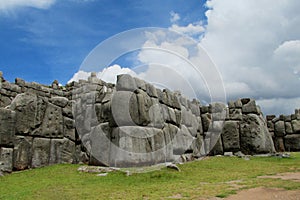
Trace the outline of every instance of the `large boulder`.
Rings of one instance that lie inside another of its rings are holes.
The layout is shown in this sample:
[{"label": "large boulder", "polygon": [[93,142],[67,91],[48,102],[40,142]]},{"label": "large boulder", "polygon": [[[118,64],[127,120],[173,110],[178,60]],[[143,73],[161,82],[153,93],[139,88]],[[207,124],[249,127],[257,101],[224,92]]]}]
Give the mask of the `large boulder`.
[{"label": "large boulder", "polygon": [[222,139],[225,153],[226,152],[236,152],[240,150],[240,143],[239,126],[239,122],[237,121],[225,121],[224,126],[222,132]]},{"label": "large boulder", "polygon": [[30,168],[31,164],[32,152],[32,137],[21,136],[17,136],[15,139],[14,156],[14,169],[17,170],[23,170],[29,168]]},{"label": "large boulder", "polygon": [[75,156],[75,143],[72,141],[66,138],[62,138],[64,139],[51,139],[50,156],[49,160],[49,164],[70,163],[76,163]]},{"label": "large boulder", "polygon": [[288,135],[284,137],[285,150],[288,151],[300,151],[300,134],[291,134],[293,135]]},{"label": "large boulder", "polygon": [[255,114],[246,114],[248,115],[243,115],[243,118],[240,125],[240,141],[241,149],[244,154],[253,154],[270,153],[275,152],[275,150],[274,145],[266,124],[263,118],[262,117]]},{"label": "large boulder", "polygon": [[0,172],[5,172],[9,173],[12,172],[13,168],[13,150],[14,149],[10,148],[1,147],[0,150]]},{"label": "large boulder", "polygon": [[42,98],[38,98],[35,94],[23,93],[22,94],[18,94],[13,100],[10,106],[10,109],[15,111],[16,113],[16,133],[19,134],[23,135],[27,135],[33,130],[41,124],[43,120],[46,108],[46,104],[44,99]]},{"label": "large boulder", "polygon": [[15,112],[8,109],[2,108],[0,108],[0,146],[13,146],[15,133]]},{"label": "large boulder", "polygon": [[50,139],[42,138],[34,138],[32,147],[33,151],[32,158],[32,162],[31,166],[34,168],[45,166],[49,165],[50,153]]}]

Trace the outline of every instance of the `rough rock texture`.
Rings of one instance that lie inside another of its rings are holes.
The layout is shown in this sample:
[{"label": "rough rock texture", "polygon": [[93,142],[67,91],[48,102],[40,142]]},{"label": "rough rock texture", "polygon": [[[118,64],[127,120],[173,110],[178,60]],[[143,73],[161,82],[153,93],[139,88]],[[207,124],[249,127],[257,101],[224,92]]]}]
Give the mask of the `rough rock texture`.
[{"label": "rough rock texture", "polygon": [[281,116],[277,117],[274,115],[270,115],[266,117],[269,131],[273,136],[274,143],[276,150],[280,152],[289,151],[299,151],[300,149],[300,114],[299,109],[296,109],[294,114],[288,115],[279,115]]},{"label": "rough rock texture", "polygon": [[173,92],[167,89],[161,90],[142,80],[126,75],[118,76],[116,85],[103,82],[93,73],[87,80],[82,80],[62,86],[55,80],[51,86],[25,82],[21,79],[16,79],[15,83],[9,83],[0,76],[0,171],[7,172],[50,165],[60,163],[78,163],[82,162],[97,165],[122,167],[147,165],[173,161],[185,161],[207,155],[223,154],[229,152],[235,153],[240,151],[245,154],[270,153],[274,152],[274,143],[277,149],[299,150],[300,117],[298,109],[295,114],[288,117],[267,117],[267,122],[262,116],[260,109],[253,99],[245,98],[230,102],[226,105],[218,102],[203,106],[198,100],[190,100],[181,95],[180,92]]}]

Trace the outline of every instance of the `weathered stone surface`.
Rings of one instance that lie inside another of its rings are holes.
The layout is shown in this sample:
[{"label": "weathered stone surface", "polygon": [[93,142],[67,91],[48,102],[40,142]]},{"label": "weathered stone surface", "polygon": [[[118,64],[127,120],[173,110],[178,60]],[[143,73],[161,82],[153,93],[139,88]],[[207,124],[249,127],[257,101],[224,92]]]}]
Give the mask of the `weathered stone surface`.
[{"label": "weathered stone surface", "polygon": [[276,151],[280,152],[284,152],[285,151],[285,147],[283,137],[275,137],[274,142],[274,144]]},{"label": "weathered stone surface", "polygon": [[123,75],[118,75],[117,78],[117,82],[116,87],[117,91],[132,91],[132,92],[136,90],[137,88],[136,81],[135,83],[134,77],[133,79],[130,75],[126,74],[121,74]]},{"label": "weathered stone surface", "polygon": [[33,151],[32,158],[32,163],[31,165],[33,168],[45,166],[49,165],[50,153],[50,139],[40,138],[34,138],[32,147]]},{"label": "weathered stone surface", "polygon": [[246,114],[253,113],[258,114],[259,112],[259,111],[256,105],[255,100],[251,99],[250,98],[248,102],[248,99],[243,99],[241,100],[243,104],[242,109],[242,113]]},{"label": "weathered stone surface", "polygon": [[152,102],[151,98],[147,95],[148,94],[142,91],[140,89],[137,95],[138,108],[139,118],[139,125],[146,126],[150,123],[150,120],[149,111],[152,105],[153,105]]},{"label": "weathered stone surface", "polygon": [[[135,82],[138,89],[140,89],[144,91],[146,91],[146,82],[143,80],[139,79],[135,77],[134,78]],[[156,90],[155,93],[157,94]]]},{"label": "weathered stone surface", "polygon": [[89,164],[94,165],[110,166],[110,160],[111,140],[111,131],[112,131],[109,125],[109,123],[103,123],[99,125],[93,128],[93,129],[90,136],[91,150],[91,155],[93,156],[90,156]]},{"label": "weathered stone surface", "polygon": [[221,137],[219,137],[216,141],[211,139],[210,142],[211,142],[210,146],[213,147],[210,151],[210,153],[208,154],[213,155],[223,155],[224,153],[222,141]]},{"label": "weathered stone surface", "polygon": [[147,94],[151,97],[153,97],[157,98],[158,96],[156,88],[152,85],[148,83],[146,85],[146,90]]},{"label": "weathered stone surface", "polygon": [[23,170],[29,168],[30,168],[31,164],[32,152],[32,137],[17,136],[15,140],[14,155],[14,162],[13,166],[15,170]]},{"label": "weathered stone surface", "polygon": [[60,107],[65,108],[63,107],[67,106],[69,100],[65,97],[52,97],[49,101],[53,104]]},{"label": "weathered stone surface", "polygon": [[[106,115],[107,117],[101,117],[105,119],[100,121],[103,122],[107,121],[110,117],[111,114],[117,126],[134,126],[140,123],[139,111],[139,107],[138,103],[137,96],[136,94],[129,91],[117,91],[114,95],[112,100],[111,107],[111,113],[109,109],[108,110],[107,108],[105,113],[103,113],[104,109],[102,112],[104,116]],[[103,109],[103,104],[101,108]]]},{"label": "weathered stone surface", "polygon": [[293,135],[288,135],[284,137],[285,149],[285,150],[290,152],[293,151],[300,151],[300,134],[291,134]]},{"label": "weathered stone surface", "polygon": [[49,164],[70,163],[76,163],[75,154],[75,143],[70,140],[66,138],[62,138],[64,139],[51,139],[50,153]]},{"label": "weathered stone surface", "polygon": [[275,129],[275,136],[280,137],[281,137],[285,136],[286,132],[285,134],[285,125],[284,121],[277,121],[275,124],[274,131]]},{"label": "weathered stone surface", "polygon": [[5,172],[9,173],[12,172],[13,168],[13,150],[14,149],[10,148],[1,147],[0,150],[0,172]]},{"label": "weathered stone surface", "polygon": [[229,109],[229,119],[234,120],[242,120],[242,110],[239,108],[235,108],[237,109]]},{"label": "weathered stone surface", "polygon": [[64,134],[63,131],[63,123],[62,108],[59,107],[50,103],[49,103],[45,112],[45,117],[42,124],[42,129],[40,133],[37,135],[40,135],[46,137],[57,137],[62,138]]},{"label": "weathered stone surface", "polygon": [[201,116],[203,131],[206,132],[208,131],[211,125],[211,114],[207,113],[203,114]]},{"label": "weathered stone surface", "polygon": [[12,101],[10,97],[9,99],[9,97],[4,95],[0,95],[0,107],[5,107],[10,105]]},{"label": "weathered stone surface", "polygon": [[270,153],[275,152],[274,145],[270,134],[267,128],[267,126],[264,122],[264,119],[254,114],[249,114],[247,115],[243,115],[243,120],[241,121],[240,128],[240,139],[241,151],[245,154],[253,154],[266,153]]},{"label": "weathered stone surface", "polygon": [[[16,97],[12,102],[10,108],[16,112],[16,133],[19,134],[26,134],[28,135],[35,126],[39,123],[34,123],[38,112],[42,112],[42,110],[38,109],[37,104],[37,96],[33,94],[31,94],[23,93],[16,96]],[[40,119],[37,120],[40,121]]]},{"label": "weathered stone surface", "polygon": [[239,123],[236,121],[226,121],[225,120],[224,125],[222,132],[222,137],[224,149],[225,152],[230,152],[228,151],[236,152],[240,150],[240,144],[239,127]]},{"label": "weathered stone surface", "polygon": [[297,120],[292,120],[291,124],[292,123],[293,134],[294,133],[300,134],[300,120],[299,120],[295,119]]},{"label": "weathered stone surface", "polygon": [[291,122],[286,121],[285,124],[285,130],[286,134],[293,134],[293,132]]},{"label": "weathered stone surface", "polygon": [[64,117],[64,137],[65,137],[73,141],[75,141],[76,137],[75,136],[75,120],[71,119],[67,117]]},{"label": "weathered stone surface", "polygon": [[15,133],[15,127],[16,121],[15,116],[15,112],[4,108],[0,108],[0,146],[13,146]]}]

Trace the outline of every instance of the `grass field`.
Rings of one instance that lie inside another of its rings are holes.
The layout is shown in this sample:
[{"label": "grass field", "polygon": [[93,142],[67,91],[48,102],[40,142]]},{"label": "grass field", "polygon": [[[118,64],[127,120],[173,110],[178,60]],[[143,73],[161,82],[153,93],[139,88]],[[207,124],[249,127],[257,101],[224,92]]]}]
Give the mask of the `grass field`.
[{"label": "grass field", "polygon": [[261,179],[256,177],[262,175],[271,175],[286,172],[300,172],[300,153],[292,153],[291,158],[261,157],[253,157],[249,160],[233,157],[210,157],[200,161],[196,161],[180,165],[181,172],[165,168],[161,170],[144,173],[135,174],[128,176],[121,172],[113,172],[104,177],[99,177],[94,174],[83,173],[77,171],[78,165],[72,165],[66,164],[47,167],[19,172],[0,178],[0,199],[166,199],[178,197],[186,199],[198,199],[201,197],[225,197],[239,190],[261,186],[268,187],[284,188],[289,190],[300,189],[300,182],[277,179]]}]

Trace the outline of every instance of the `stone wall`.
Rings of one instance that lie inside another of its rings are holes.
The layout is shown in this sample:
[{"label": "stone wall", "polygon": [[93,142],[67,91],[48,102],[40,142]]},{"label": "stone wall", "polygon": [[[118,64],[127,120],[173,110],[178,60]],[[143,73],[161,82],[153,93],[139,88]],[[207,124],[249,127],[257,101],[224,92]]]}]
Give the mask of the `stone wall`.
[{"label": "stone wall", "polygon": [[279,115],[281,116],[277,117],[274,115],[270,115],[266,116],[268,127],[271,134],[273,138],[275,147],[277,151],[281,152],[288,151],[300,151],[300,110],[296,109],[294,114],[288,115]]},{"label": "stone wall", "polygon": [[[14,84],[4,80],[1,73],[0,80],[0,171],[8,172],[60,163],[87,163],[97,165],[124,167],[147,165],[178,160],[183,161],[207,155],[225,154],[224,152],[240,152],[247,154],[271,153],[275,151],[271,135],[268,129],[270,121],[266,122],[259,108],[253,99],[244,98],[228,104],[214,103],[204,107],[198,100],[190,100],[184,97],[178,92],[172,92],[166,89],[161,90],[142,80],[126,75],[119,75],[116,85],[98,80],[93,72],[87,81],[73,82],[64,86],[59,86],[57,80],[50,86],[26,82],[17,78]],[[299,142],[297,144],[293,143],[285,143],[293,146],[289,150],[298,150]],[[273,139],[278,145],[278,136]],[[289,135],[283,137],[288,142]],[[296,126],[292,120],[291,126]],[[276,131],[274,135],[278,135]]]}]

